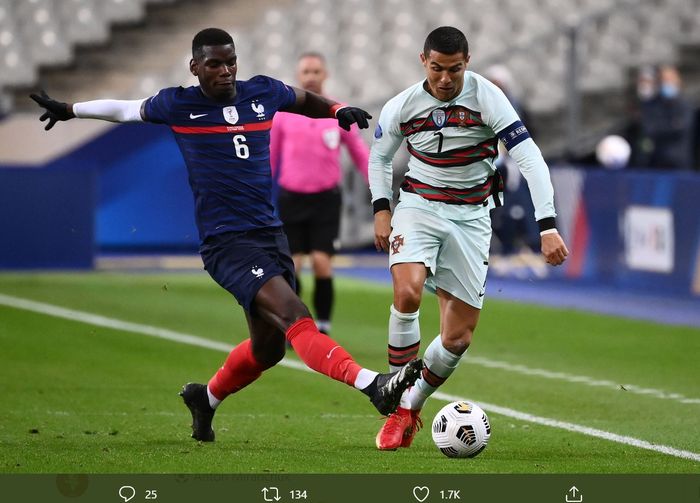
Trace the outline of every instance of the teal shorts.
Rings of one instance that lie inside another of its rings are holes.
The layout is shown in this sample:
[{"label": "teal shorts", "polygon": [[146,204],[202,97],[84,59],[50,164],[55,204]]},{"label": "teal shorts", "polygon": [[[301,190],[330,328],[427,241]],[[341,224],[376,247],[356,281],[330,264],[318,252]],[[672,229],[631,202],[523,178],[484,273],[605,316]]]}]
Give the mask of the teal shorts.
[{"label": "teal shorts", "polygon": [[491,221],[488,213],[472,220],[449,220],[430,211],[414,207],[404,207],[398,204],[392,217],[392,231],[389,241],[390,266],[400,263],[423,263],[430,270],[424,287],[435,294],[438,287],[475,308],[482,309],[488,265],[491,236]]}]

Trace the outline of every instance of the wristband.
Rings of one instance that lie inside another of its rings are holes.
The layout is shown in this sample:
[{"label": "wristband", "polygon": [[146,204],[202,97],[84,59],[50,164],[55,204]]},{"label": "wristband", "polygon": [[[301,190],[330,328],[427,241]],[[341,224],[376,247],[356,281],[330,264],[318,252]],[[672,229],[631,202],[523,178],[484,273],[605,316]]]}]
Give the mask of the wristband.
[{"label": "wristband", "polygon": [[339,109],[346,107],[347,106],[340,103],[336,103],[329,108],[329,112],[331,117],[336,118],[336,114]]},{"label": "wristband", "polygon": [[539,228],[540,232],[546,231],[546,230],[550,229],[554,229],[556,226],[556,222],[555,217],[547,217],[537,221]]},{"label": "wristband", "polygon": [[390,211],[390,203],[388,199],[384,198],[381,198],[374,201],[373,202],[373,213],[375,214],[379,212],[379,211],[383,211],[385,210]]},{"label": "wristband", "polygon": [[547,234],[551,234],[558,233],[558,230],[555,228],[549,228],[551,229],[547,229],[540,232],[540,236],[543,236]]}]

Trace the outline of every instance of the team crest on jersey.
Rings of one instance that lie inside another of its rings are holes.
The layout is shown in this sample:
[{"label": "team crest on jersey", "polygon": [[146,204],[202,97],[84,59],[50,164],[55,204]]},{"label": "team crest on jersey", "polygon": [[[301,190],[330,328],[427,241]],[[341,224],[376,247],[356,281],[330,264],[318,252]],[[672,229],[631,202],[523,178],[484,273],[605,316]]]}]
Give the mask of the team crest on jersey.
[{"label": "team crest on jersey", "polygon": [[438,128],[442,128],[444,125],[446,121],[446,113],[444,109],[439,108],[432,111],[432,118],[434,123]]},{"label": "team crest on jersey", "polygon": [[336,127],[331,129],[327,129],[323,131],[322,136],[324,143],[329,150],[334,150],[339,147],[340,139],[340,132]]},{"label": "team crest on jersey", "polygon": [[235,106],[229,106],[222,109],[224,118],[227,122],[231,124],[235,124],[238,122],[239,118],[238,112]]},{"label": "team crest on jersey", "polygon": [[396,254],[400,252],[400,248],[404,245],[404,237],[400,234],[395,236],[394,237],[391,243],[391,251],[392,255]]},{"label": "team crest on jersey", "polygon": [[260,119],[264,119],[265,117],[265,112],[264,114],[265,109],[263,104],[259,104],[255,102],[252,102],[251,105],[252,110],[257,114],[257,118]]}]

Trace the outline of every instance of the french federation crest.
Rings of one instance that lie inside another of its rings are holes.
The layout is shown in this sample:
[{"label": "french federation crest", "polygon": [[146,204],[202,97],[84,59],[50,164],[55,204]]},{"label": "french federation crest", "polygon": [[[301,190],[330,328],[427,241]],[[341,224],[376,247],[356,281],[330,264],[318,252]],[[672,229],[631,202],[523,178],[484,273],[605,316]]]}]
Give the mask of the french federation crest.
[{"label": "french federation crest", "polygon": [[254,101],[251,105],[252,110],[257,114],[257,118],[260,119],[264,119],[265,115],[264,111],[265,109],[263,104],[259,104],[255,102]]},{"label": "french federation crest", "polygon": [[433,121],[438,128],[442,128],[444,126],[446,118],[446,113],[444,109],[435,109],[432,113],[432,117]]},{"label": "french federation crest", "polygon": [[235,124],[238,122],[239,118],[238,112],[235,106],[229,106],[222,109],[224,118],[227,122],[231,124]]}]

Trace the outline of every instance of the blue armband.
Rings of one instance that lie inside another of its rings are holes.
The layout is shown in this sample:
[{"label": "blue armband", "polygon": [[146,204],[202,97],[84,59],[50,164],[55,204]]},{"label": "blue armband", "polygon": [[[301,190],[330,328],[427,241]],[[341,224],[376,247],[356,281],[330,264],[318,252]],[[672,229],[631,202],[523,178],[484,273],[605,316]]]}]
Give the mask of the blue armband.
[{"label": "blue armband", "polygon": [[521,121],[516,121],[496,134],[503,143],[508,151],[517,145],[530,137],[530,135],[527,129]]}]

